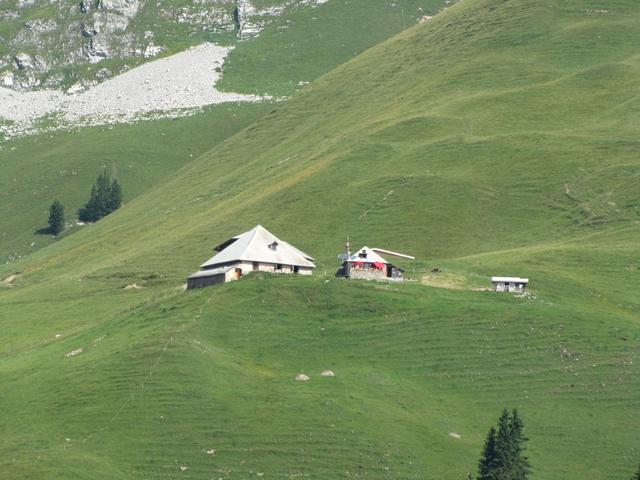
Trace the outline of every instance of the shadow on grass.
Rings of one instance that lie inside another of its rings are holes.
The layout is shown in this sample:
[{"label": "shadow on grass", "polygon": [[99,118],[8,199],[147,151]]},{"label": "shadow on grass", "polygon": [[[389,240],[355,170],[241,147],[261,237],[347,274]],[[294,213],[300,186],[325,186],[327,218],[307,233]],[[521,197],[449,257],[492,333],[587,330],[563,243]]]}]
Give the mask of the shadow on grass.
[{"label": "shadow on grass", "polygon": [[54,235],[54,234],[50,227],[44,227],[34,231],[34,234],[37,235]]}]

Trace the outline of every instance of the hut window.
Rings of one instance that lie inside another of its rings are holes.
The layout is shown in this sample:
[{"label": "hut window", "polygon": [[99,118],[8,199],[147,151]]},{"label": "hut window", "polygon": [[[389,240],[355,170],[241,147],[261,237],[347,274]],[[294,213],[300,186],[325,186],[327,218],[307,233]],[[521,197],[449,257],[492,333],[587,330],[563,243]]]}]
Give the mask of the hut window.
[{"label": "hut window", "polygon": [[253,271],[255,271],[259,270],[259,262],[253,262]]},{"label": "hut window", "polygon": [[276,270],[282,270],[283,266],[282,264],[276,264]]},{"label": "hut window", "polygon": [[359,252],[359,257],[365,259],[367,258],[367,253],[365,252],[361,252],[360,254]]},{"label": "hut window", "polygon": [[278,244],[275,240],[274,242],[268,245],[268,248],[273,251],[276,251]]}]

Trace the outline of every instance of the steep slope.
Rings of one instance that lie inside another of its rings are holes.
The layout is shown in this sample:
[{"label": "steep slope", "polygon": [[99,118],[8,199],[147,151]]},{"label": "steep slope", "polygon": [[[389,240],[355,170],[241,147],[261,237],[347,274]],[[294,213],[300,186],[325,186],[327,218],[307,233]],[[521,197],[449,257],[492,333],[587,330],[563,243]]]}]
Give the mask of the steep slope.
[{"label": "steep slope", "polygon": [[287,0],[277,1],[247,0],[209,0],[187,3],[178,1],[148,2],[137,0],[96,0],[41,2],[34,0],[9,0],[0,3],[0,39],[0,85],[20,90],[44,87],[68,87],[73,83],[81,84],[107,78],[165,52],[175,52],[204,41],[212,41],[233,44],[237,40],[245,40],[255,37],[275,17],[289,10],[315,7],[325,2],[313,0]]},{"label": "steep slope", "polygon": [[[231,128],[259,118],[267,111],[265,105],[239,107],[223,105],[196,114],[193,119],[175,121],[174,143],[161,136],[170,121],[153,122],[132,128],[117,128],[113,131],[100,128],[79,130],[74,134],[45,131],[31,138],[2,141],[0,132],[0,220],[0,263],[20,257],[50,243],[51,239],[35,234],[46,220],[46,210],[56,196],[65,204],[72,221],[86,194],[78,192],[89,189],[93,178],[102,166],[116,164],[120,177],[129,200],[192,158],[187,153],[196,155],[210,149],[235,129]],[[421,14],[437,12],[446,3],[442,0],[404,0],[390,4],[386,1],[354,0],[348,3],[330,1],[318,6],[312,2],[290,3],[289,7],[259,22],[262,29],[259,36],[239,41],[224,69],[224,76],[219,86],[229,92],[238,91],[271,95],[280,98],[291,95],[313,80],[379,42],[416,23]],[[174,29],[162,22],[153,28],[169,36],[163,43],[171,46],[166,54],[205,40],[221,40],[205,31],[191,36],[183,30],[199,26],[182,24]],[[219,2],[196,3],[192,5],[159,7],[145,2],[137,16],[152,16],[162,9],[215,9],[221,7]],[[128,175],[129,166],[145,156],[154,157],[159,146],[162,150],[161,161],[145,159],[145,182],[138,174]],[[87,176],[77,176],[73,182],[52,182],[51,173],[81,169]],[[283,2],[256,2],[256,16]],[[104,67],[100,62],[92,71],[79,64],[73,72],[91,76]],[[22,17],[14,23],[0,25],[0,29],[23,28]],[[23,12],[59,8],[37,3]],[[143,28],[154,21],[135,21],[129,28]],[[49,118],[41,121],[47,129],[53,125]],[[88,15],[101,12],[100,8],[94,8]],[[233,7],[228,1],[223,7],[228,10]],[[21,216],[10,215],[19,208]],[[11,37],[0,30],[0,37]],[[14,8],[9,2],[1,7]],[[185,150],[185,145],[198,146]],[[13,61],[7,56],[7,66]],[[209,123],[210,133],[203,123]]]},{"label": "steep slope", "polygon": [[[605,11],[591,1],[466,0],[423,25],[405,32],[344,65],[109,218],[1,270],[0,277],[18,273],[0,293],[2,401],[2,472],[8,477],[157,478],[462,478],[473,469],[487,428],[504,405],[520,407],[527,423],[534,478],[626,478],[638,459],[639,356],[638,239],[640,224],[637,193],[640,165],[637,158],[639,63],[635,47],[640,25],[640,5],[621,0]],[[218,241],[260,222],[319,260],[318,276],[310,279],[259,277],[197,292],[183,292],[179,287]],[[387,286],[334,280],[335,258],[347,234],[356,242],[407,251],[418,256],[415,277],[434,265],[482,285],[491,273],[531,276],[534,296],[520,299],[483,292],[404,285]],[[307,385],[291,380],[301,370],[313,376]],[[318,377],[326,367],[338,372],[333,380]],[[134,283],[143,289],[122,289]]]},{"label": "steep slope", "polygon": [[0,220],[0,262],[11,262],[55,241],[46,231],[47,211],[54,198],[61,199],[66,209],[67,222],[70,227],[63,235],[73,234],[79,227],[76,223],[77,211],[87,200],[93,182],[102,169],[113,170],[124,185],[125,203],[158,184],[177,170],[271,110],[272,106],[266,103],[256,104],[227,104],[208,108],[195,116],[176,119],[166,119],[129,125],[95,127],[49,135],[43,134],[5,143],[0,148]]}]

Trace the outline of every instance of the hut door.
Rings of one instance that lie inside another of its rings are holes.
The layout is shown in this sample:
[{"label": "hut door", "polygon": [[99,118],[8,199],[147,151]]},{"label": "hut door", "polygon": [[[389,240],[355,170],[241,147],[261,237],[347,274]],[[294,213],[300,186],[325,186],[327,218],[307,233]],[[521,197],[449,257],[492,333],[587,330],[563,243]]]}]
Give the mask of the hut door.
[{"label": "hut door", "polygon": [[393,266],[389,264],[387,264],[386,267],[386,275],[389,279],[390,278],[393,276]]},{"label": "hut door", "polygon": [[236,280],[239,280],[242,276],[242,269],[240,268],[236,268],[235,271]]}]

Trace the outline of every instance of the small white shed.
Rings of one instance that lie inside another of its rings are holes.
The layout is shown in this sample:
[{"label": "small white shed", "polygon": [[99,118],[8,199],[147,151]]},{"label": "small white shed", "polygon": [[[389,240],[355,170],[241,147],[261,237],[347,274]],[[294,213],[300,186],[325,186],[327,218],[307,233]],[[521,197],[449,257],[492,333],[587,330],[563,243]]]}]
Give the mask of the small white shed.
[{"label": "small white shed", "polygon": [[529,283],[529,279],[516,277],[499,277],[495,276],[491,278],[491,281],[495,291],[500,292],[504,292],[523,293],[526,289]]}]

